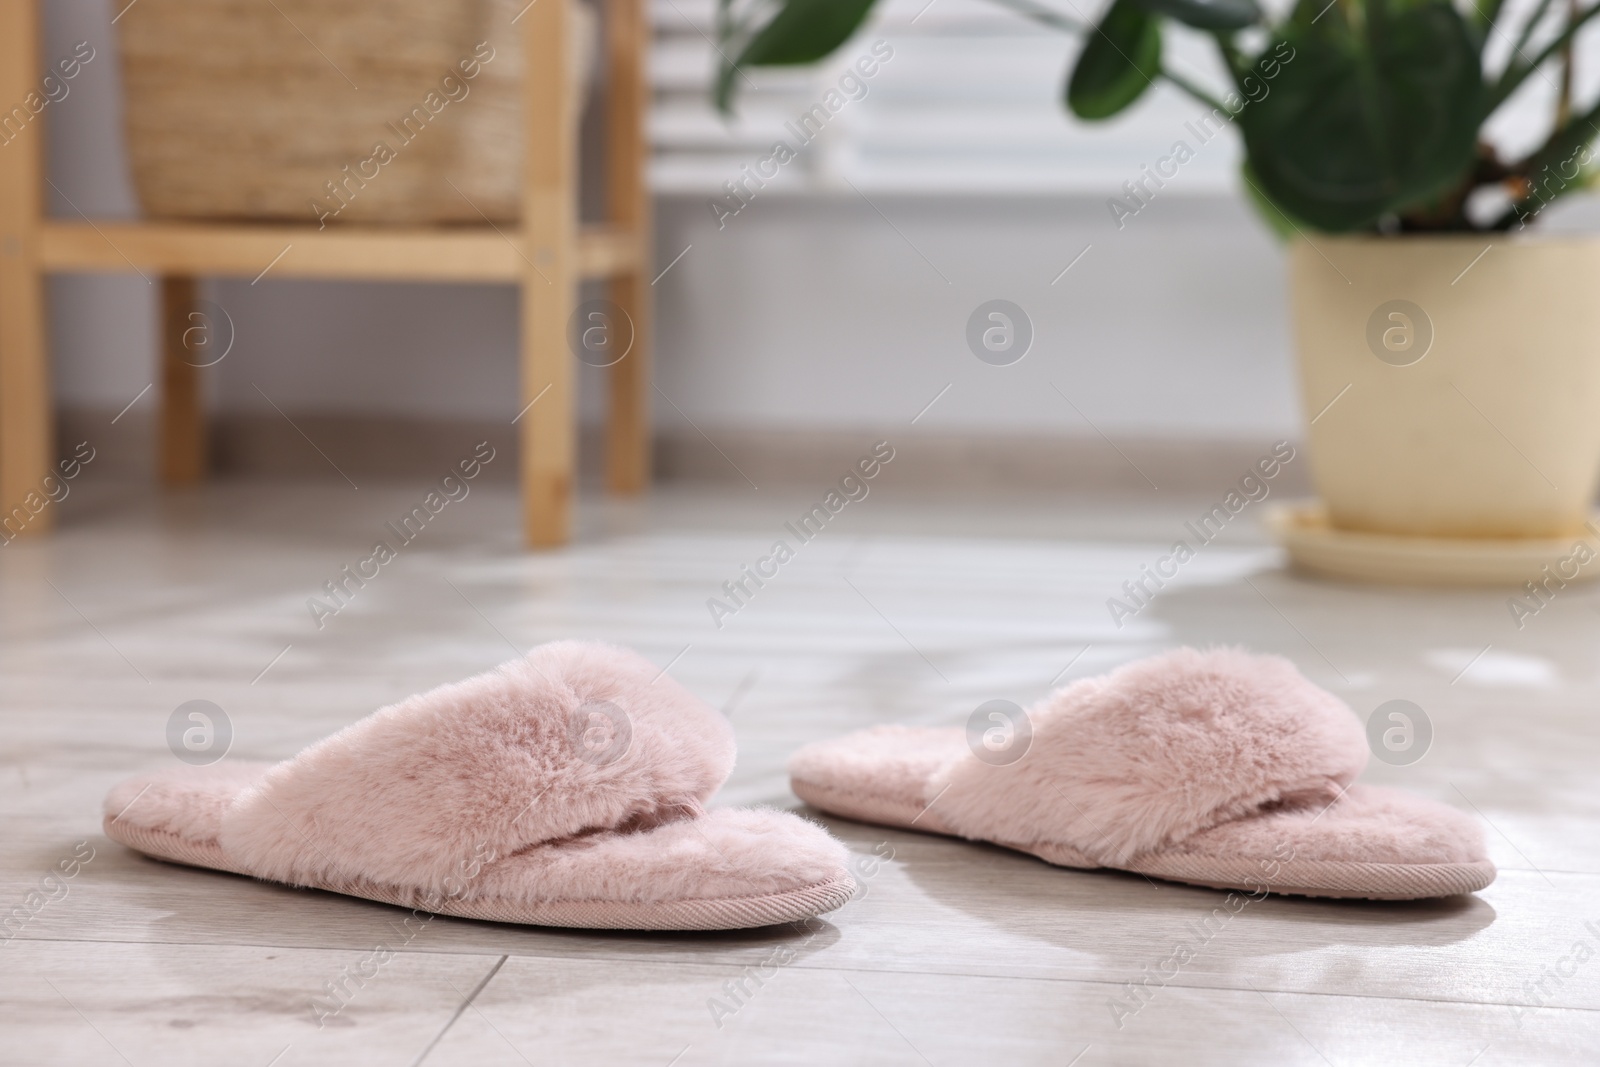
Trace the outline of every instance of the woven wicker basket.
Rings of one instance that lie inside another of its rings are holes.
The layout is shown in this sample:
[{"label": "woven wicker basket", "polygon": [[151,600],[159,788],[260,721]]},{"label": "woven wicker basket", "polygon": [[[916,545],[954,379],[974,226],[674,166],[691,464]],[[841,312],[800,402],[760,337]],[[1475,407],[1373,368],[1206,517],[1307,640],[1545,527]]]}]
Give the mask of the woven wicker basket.
[{"label": "woven wicker basket", "polygon": [[[123,63],[125,122],[135,188],[146,214],[153,218],[278,220],[401,224],[512,221],[520,214],[518,181],[522,147],[519,98],[522,60],[518,28],[510,24],[526,0],[221,0],[140,0],[118,22]],[[581,101],[595,53],[596,20],[587,4],[574,3],[572,65]]]}]

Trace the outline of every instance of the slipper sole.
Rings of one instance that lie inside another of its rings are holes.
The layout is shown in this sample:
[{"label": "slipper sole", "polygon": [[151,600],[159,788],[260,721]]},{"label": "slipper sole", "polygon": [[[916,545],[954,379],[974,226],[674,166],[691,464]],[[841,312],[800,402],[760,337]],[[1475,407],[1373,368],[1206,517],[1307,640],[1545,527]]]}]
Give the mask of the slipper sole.
[{"label": "slipper sole", "polygon": [[[1493,882],[1498,872],[1491,861],[1439,864],[1401,864],[1297,859],[1292,863],[1293,878],[1288,877],[1291,865],[1279,863],[1280,877],[1268,877],[1262,860],[1187,852],[1168,852],[1144,856],[1126,868],[1111,868],[1191,885],[1253,893],[1264,890],[1283,895],[1343,899],[1406,900],[1467,894],[1481,890]],[[797,796],[819,810],[858,821],[960,838],[939,820],[930,804],[917,810],[898,797],[829,787],[794,776],[790,786]],[[1056,866],[1081,869],[1102,869],[1102,865],[1068,846],[1050,843],[1024,844],[992,840],[988,843],[1034,856]]]},{"label": "slipper sole", "polygon": [[[428,908],[427,894],[416,888],[388,886],[364,880],[316,883],[299,888],[312,888],[434,914],[507,923],[553,927],[669,931],[696,931],[757,928],[800,921],[841,907],[858,889],[853,879],[836,879],[773,894],[750,897],[637,902],[585,900],[519,901],[487,899],[449,900]],[[154,859],[250,877],[254,876],[230,863],[216,842],[197,842],[166,832],[117,822],[109,815],[102,822],[107,837]]]}]

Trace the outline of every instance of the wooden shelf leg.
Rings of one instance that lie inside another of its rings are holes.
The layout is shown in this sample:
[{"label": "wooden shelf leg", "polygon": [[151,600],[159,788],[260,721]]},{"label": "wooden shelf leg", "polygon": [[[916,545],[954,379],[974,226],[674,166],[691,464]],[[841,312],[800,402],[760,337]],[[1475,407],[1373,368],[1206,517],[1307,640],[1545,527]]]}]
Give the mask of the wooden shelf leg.
[{"label": "wooden shelf leg", "polygon": [[606,485],[614,493],[631,494],[643,491],[650,484],[652,467],[651,413],[650,288],[647,280],[636,273],[615,278],[610,287],[611,299],[632,321],[634,333],[633,347],[627,357],[609,369],[609,406],[605,436]]},{"label": "wooden shelf leg", "polygon": [[28,237],[20,237],[10,226],[0,226],[0,339],[0,524],[4,524],[0,539],[48,532],[56,509],[42,505],[45,477],[52,472],[54,422],[50,390],[42,274],[31,260]]},{"label": "wooden shelf leg", "polygon": [[526,409],[519,421],[522,502],[526,543],[532,547],[555,547],[566,543],[570,536],[576,443],[572,359],[567,349],[565,321],[574,303],[575,284],[547,281],[532,272],[521,282],[521,401]]},{"label": "wooden shelf leg", "polygon": [[193,361],[204,359],[205,347],[186,343],[200,331],[211,331],[214,324],[195,321],[197,288],[194,278],[187,276],[164,276],[161,283],[161,314],[162,390],[159,434],[162,482],[171,487],[191,486],[204,478],[207,465],[206,435],[200,391],[200,370]]},{"label": "wooden shelf leg", "polygon": [[638,236],[641,263],[637,271],[613,279],[609,297],[631,321],[634,342],[627,356],[609,369],[609,407],[605,441],[606,483],[613,493],[638,493],[648,486],[651,474],[652,337],[650,267],[651,211],[647,181],[648,155],[646,120],[650,92],[647,74],[650,28],[644,0],[612,0],[605,11],[608,60],[607,117],[607,192],[610,222]]},{"label": "wooden shelf leg", "polygon": [[[0,134],[5,143],[0,146],[0,531],[0,540],[47,532],[57,509],[47,506],[43,478],[52,472],[54,433],[45,318],[44,284],[39,262],[38,224],[43,211],[42,182],[44,132],[39,118],[20,128],[14,122]],[[38,22],[35,2],[0,2],[0,97],[7,107],[36,90],[38,75]]]},{"label": "wooden shelf leg", "polygon": [[528,7],[522,17],[524,66],[523,91],[522,231],[525,265],[520,285],[520,377],[523,411],[518,421],[525,539],[531,547],[551,547],[566,543],[570,537],[576,449],[574,354],[567,349],[567,323],[577,301],[576,111],[567,77],[568,0],[548,0]]}]

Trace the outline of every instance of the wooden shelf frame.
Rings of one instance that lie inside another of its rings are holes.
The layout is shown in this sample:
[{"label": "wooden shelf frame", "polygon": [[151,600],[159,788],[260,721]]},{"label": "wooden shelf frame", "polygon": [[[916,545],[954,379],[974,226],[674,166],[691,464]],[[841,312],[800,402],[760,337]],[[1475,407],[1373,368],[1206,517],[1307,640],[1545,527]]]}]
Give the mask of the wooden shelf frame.
[{"label": "wooden shelf frame", "polygon": [[[632,321],[633,345],[627,356],[609,368],[605,480],[613,492],[638,493],[650,479],[650,203],[646,177],[649,25],[644,0],[603,0],[607,81],[605,90],[607,223],[578,225],[578,116],[566,47],[571,0],[545,0],[528,8],[519,19],[526,74],[522,88],[525,155],[520,223],[479,227],[328,227],[242,223],[120,222],[48,218],[44,214],[43,114],[0,151],[0,525],[52,471],[54,449],[43,283],[48,273],[137,271],[162,278],[160,448],[162,480],[173,487],[192,483],[205,476],[205,438],[198,370],[184,361],[181,339],[197,278],[209,276],[329,278],[511,284],[519,287],[519,408],[537,401],[518,421],[524,538],[531,547],[559,546],[570,538],[576,450],[574,362],[566,336],[580,280],[606,279],[609,299]],[[23,100],[40,79],[38,0],[0,0],[0,103]],[[7,528],[6,537],[46,532],[53,512],[47,509]]]},{"label": "wooden shelf frame", "polygon": [[[155,273],[249,277],[356,278],[479,283],[517,283],[532,262],[533,246],[514,228],[332,228],[319,231],[315,226],[43,221],[39,228],[39,263],[46,272],[125,272],[136,269]],[[613,227],[591,226],[578,231],[576,272],[584,279],[609,278],[642,270],[640,242],[633,233]]]}]

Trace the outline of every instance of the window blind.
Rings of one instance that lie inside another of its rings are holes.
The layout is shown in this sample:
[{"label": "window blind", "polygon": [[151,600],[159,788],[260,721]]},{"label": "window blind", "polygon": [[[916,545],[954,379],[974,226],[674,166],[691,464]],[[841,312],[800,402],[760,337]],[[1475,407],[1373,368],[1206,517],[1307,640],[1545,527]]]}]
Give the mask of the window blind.
[{"label": "window blind", "polygon": [[[1200,145],[1188,130],[1207,109],[1169,85],[1159,83],[1125,114],[1105,123],[1085,123],[1070,116],[1061,105],[1064,80],[1079,47],[1077,35],[1045,27],[987,0],[882,0],[862,30],[833,56],[812,68],[748,70],[741,79],[736,118],[726,121],[711,105],[715,0],[653,0],[653,185],[659,192],[719,195],[748,168],[757,169],[781,140],[796,152],[762,188],[797,193],[830,191],[966,193],[1087,193],[1110,196],[1184,140],[1196,151],[1175,182],[1184,193],[1216,193],[1235,189],[1240,150],[1234,130]],[[1525,151],[1548,129],[1556,79],[1537,76],[1489,125],[1490,136],[1514,155]],[[813,129],[797,120],[817,107],[877,41],[893,52],[864,83],[864,97],[846,99],[816,136],[803,144],[795,134]],[[1190,77],[1219,91],[1226,83],[1209,39],[1167,24],[1166,62]],[[1579,100],[1600,93],[1600,36],[1586,30],[1579,38]],[[1086,0],[1036,0],[1068,16],[1093,22],[1104,4]],[[1499,33],[1490,54],[1496,64],[1510,51],[1510,37]],[[1535,0],[1507,0],[1507,12],[1530,10]],[[1554,35],[1554,19],[1534,41]]]},{"label": "window blind", "polygon": [[[1202,106],[1160,83],[1124,117],[1091,125],[1072,118],[1060,104],[1065,74],[1079,47],[1076,35],[1046,28],[985,0],[893,0],[881,3],[862,30],[833,56],[812,68],[748,70],[740,80],[736,118],[727,121],[711,104],[715,0],[654,0],[652,182],[660,192],[716,194],[784,142],[796,151],[769,186],[794,193],[858,187],[864,191],[1004,193],[1111,191],[1169,150]],[[1210,142],[1184,170],[1184,183],[1197,190],[1230,187],[1239,152],[1231,135]],[[1168,58],[1193,75],[1223,85],[1206,42],[1172,34]],[[831,90],[844,100],[825,122],[800,120],[826,102]],[[888,50],[872,77],[862,77],[857,63]],[[1072,16],[1072,6],[1057,0],[1056,9]],[[808,143],[796,135],[817,133]]]}]

